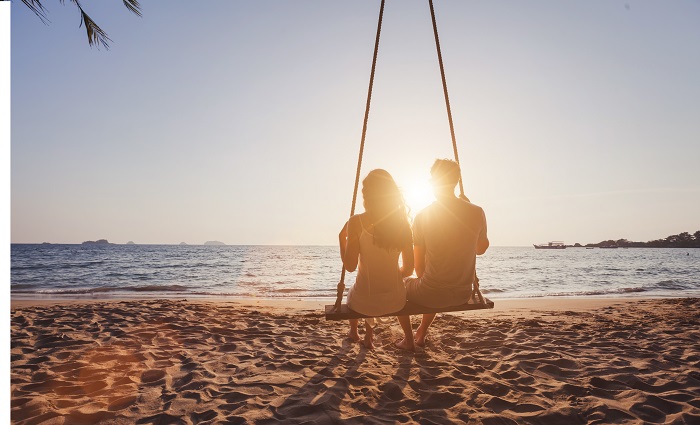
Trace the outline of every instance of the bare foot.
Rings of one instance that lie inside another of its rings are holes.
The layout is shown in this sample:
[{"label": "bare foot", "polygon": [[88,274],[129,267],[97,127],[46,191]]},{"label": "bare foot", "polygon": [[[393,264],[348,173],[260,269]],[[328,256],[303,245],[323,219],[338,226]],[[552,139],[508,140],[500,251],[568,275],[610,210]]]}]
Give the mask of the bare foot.
[{"label": "bare foot", "polygon": [[348,334],[348,338],[353,341],[355,342],[359,342],[361,338],[357,330],[356,329],[354,330],[350,330]]},{"label": "bare foot", "polygon": [[421,327],[420,329],[419,327],[414,336],[415,345],[419,347],[424,347],[425,345],[426,337],[427,337],[426,333],[421,331]]},{"label": "bare foot", "polygon": [[364,346],[369,349],[374,349],[373,340],[373,330],[371,327],[367,326],[366,327],[364,342]]},{"label": "bare foot", "polygon": [[409,351],[415,351],[415,346],[411,341],[407,341],[405,338],[401,340],[394,343],[397,348]]}]

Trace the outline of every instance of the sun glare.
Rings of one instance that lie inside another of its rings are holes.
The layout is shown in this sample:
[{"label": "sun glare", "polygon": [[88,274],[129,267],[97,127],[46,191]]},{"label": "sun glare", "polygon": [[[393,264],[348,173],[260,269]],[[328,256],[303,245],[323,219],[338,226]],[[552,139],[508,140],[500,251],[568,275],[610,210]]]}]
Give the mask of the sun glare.
[{"label": "sun glare", "polygon": [[432,189],[428,181],[415,181],[402,188],[403,195],[407,203],[411,210],[411,216],[413,216],[421,210],[431,204],[434,200]]}]

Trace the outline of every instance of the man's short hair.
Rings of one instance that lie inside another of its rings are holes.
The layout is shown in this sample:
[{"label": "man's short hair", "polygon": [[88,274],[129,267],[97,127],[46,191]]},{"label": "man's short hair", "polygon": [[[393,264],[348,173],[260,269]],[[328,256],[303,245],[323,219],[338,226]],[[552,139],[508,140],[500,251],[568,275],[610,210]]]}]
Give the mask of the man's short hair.
[{"label": "man's short hair", "polygon": [[458,163],[452,160],[446,159],[437,159],[432,166],[430,171],[434,184],[441,186],[449,186],[453,188],[456,186],[459,181],[461,173],[460,167]]}]

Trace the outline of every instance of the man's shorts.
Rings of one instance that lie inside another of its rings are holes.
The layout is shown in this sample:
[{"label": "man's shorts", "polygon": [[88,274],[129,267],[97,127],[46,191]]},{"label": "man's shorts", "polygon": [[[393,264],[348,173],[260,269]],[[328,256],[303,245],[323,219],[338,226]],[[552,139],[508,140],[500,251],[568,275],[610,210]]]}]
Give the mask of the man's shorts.
[{"label": "man's shorts", "polygon": [[451,288],[453,287],[443,288],[434,288],[424,284],[421,278],[413,277],[408,277],[404,278],[408,301],[423,306],[434,308],[441,308],[464,304],[471,298],[471,288],[466,287]]}]

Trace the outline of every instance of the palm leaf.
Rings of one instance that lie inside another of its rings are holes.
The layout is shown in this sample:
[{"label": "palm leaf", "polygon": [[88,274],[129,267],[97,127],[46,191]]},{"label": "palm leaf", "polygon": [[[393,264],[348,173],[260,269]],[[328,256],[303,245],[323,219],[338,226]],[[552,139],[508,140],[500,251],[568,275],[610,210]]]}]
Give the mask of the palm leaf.
[{"label": "palm leaf", "polygon": [[140,17],[142,16],[142,14],[140,8],[141,7],[138,1],[136,0],[123,0],[123,2],[126,8],[133,13]]},{"label": "palm leaf", "polygon": [[91,46],[95,46],[99,47],[101,44],[105,49],[109,50],[109,46],[108,42],[112,41],[107,35],[105,31],[100,28],[84,11],[81,7],[80,9],[81,15],[81,27],[84,23],[86,28],[87,33],[88,41]]},{"label": "palm leaf", "polygon": [[[80,28],[85,24],[88,40],[90,46],[97,46],[99,50],[100,45],[109,51],[109,42],[113,41],[107,36],[106,32],[99,27],[89,16],[82,7],[82,6],[79,0],[71,0],[79,9],[81,16]],[[60,0],[61,4],[65,4],[65,0]]]},{"label": "palm leaf", "polygon": [[42,22],[47,25],[49,21],[46,15],[46,10],[40,0],[22,0],[25,5],[36,15],[37,15]]},{"label": "palm leaf", "polygon": [[[109,44],[112,40],[108,37],[107,33],[98,26],[89,16],[82,7],[80,0],[71,0],[79,10],[81,15],[81,19],[80,28],[85,24],[89,45],[92,46],[103,47],[108,50]],[[23,3],[34,13],[39,17],[44,24],[47,24],[49,21],[46,15],[46,10],[40,0],[22,0]],[[126,9],[140,17],[142,16],[141,10],[141,6],[138,0],[122,0]],[[65,0],[59,0],[62,5],[65,5]]]}]

